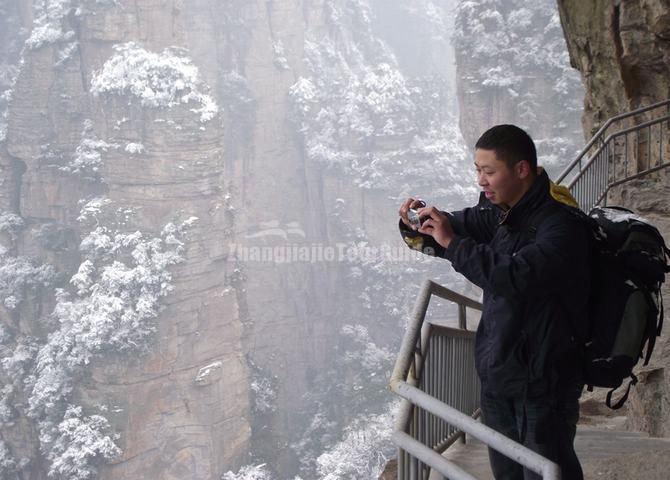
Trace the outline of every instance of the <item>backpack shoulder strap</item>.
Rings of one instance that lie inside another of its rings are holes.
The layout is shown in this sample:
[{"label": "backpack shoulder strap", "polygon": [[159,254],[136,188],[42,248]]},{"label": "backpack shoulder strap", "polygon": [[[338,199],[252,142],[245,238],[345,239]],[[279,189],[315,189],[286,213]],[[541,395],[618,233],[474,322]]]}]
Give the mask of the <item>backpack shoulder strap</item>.
[{"label": "backpack shoulder strap", "polygon": [[541,208],[533,212],[530,217],[525,223],[525,231],[533,238],[534,238],[541,224],[547,219],[551,217],[559,211],[564,210],[569,212],[576,217],[580,217],[583,222],[583,218],[579,214],[585,216],[580,210],[574,207],[567,205],[555,200],[554,200]]},{"label": "backpack shoulder strap", "polygon": [[616,389],[616,388],[609,391],[606,398],[606,404],[609,408],[613,410],[617,410],[621,408],[627,400],[632,386],[637,385],[638,381],[637,377],[631,373],[630,377],[631,379],[627,387],[624,395],[613,405],[612,402],[613,395]]}]

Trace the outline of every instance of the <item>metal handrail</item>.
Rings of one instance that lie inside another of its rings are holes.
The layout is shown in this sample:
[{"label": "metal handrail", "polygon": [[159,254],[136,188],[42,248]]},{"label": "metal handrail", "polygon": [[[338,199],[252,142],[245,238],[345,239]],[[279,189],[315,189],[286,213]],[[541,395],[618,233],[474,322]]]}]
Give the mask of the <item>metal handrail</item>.
[{"label": "metal handrail", "polygon": [[576,165],[580,164],[582,159],[590,150],[593,145],[599,140],[601,140],[607,130],[613,123],[665,106],[670,106],[670,99],[666,99],[666,100],[659,102],[627,112],[618,115],[610,118],[606,122],[596,133],[580,153],[563,171],[555,181],[559,185],[573,169]]},{"label": "metal handrail", "polygon": [[[466,307],[482,311],[481,303],[458,294],[430,280],[425,280],[417,298],[413,314],[402,341],[399,353],[390,380],[390,387],[393,392],[405,399],[396,423],[393,440],[398,447],[428,467],[453,480],[476,480],[473,476],[442,456],[432,448],[419,442],[405,433],[409,419],[409,412],[413,406],[419,407],[463,432],[472,436],[531,470],[542,475],[545,480],[560,480],[560,469],[556,464],[511,439],[480,423],[470,416],[452,407],[416,387],[423,368],[423,358],[426,342],[421,336],[422,328],[432,294],[454,302],[459,306],[459,323],[462,330],[466,330]],[[460,335],[472,335],[472,332],[460,331]],[[399,464],[398,472],[400,480],[403,470]],[[414,478],[421,478],[414,471]]]},{"label": "metal handrail", "polygon": [[[557,179],[555,183],[566,182],[581,207],[587,212],[596,205],[607,203],[607,197],[612,188],[640,177],[670,166],[670,162],[666,162],[665,154],[663,148],[668,146],[668,127],[664,128],[664,123],[670,122],[670,99],[613,117],[604,124],[576,159],[570,163]],[[626,126],[606,135],[608,130],[614,122],[624,120],[665,106],[667,111],[651,115],[657,117],[631,126]],[[584,156],[595,147],[595,151],[584,161]],[[576,167],[580,168],[571,178],[567,180]],[[657,149],[651,146],[655,141]]]}]

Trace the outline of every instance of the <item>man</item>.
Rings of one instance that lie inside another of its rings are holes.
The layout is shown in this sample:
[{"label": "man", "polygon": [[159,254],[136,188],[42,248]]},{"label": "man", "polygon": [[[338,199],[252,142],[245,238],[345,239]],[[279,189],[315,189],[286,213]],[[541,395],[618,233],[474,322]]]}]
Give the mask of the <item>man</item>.
[{"label": "man", "polygon": [[[524,130],[512,125],[498,125],[485,132],[476,143],[475,161],[478,183],[482,190],[478,205],[451,213],[443,212],[414,198],[408,198],[399,210],[401,234],[411,248],[449,260],[455,270],[483,289],[483,312],[476,335],[475,360],[482,387],[481,408],[484,423],[559,464],[564,480],[582,480],[583,474],[573,446],[579,411],[578,400],[583,387],[579,365],[579,344],[587,335],[587,302],[589,291],[588,233],[577,217],[552,197],[550,182],[545,172],[537,169],[536,149],[532,140]],[[537,479],[541,477],[489,448],[490,465],[497,480]],[[415,209],[423,223],[416,231],[407,217],[410,208]]]}]

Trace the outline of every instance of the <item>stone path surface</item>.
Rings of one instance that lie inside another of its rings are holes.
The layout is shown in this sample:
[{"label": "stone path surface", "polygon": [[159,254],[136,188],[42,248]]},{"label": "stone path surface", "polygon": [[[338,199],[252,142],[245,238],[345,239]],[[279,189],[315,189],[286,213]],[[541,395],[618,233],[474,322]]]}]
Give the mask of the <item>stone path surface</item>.
[{"label": "stone path surface", "polygon": [[[667,480],[670,476],[670,438],[652,438],[645,434],[622,430],[625,417],[614,417],[599,425],[579,425],[575,445],[585,473],[585,480],[633,480],[637,479],[652,480]],[[446,457],[453,461],[480,480],[494,480],[489,467],[486,446],[469,436],[466,445],[458,442],[445,453]],[[430,480],[438,480],[440,476],[432,473]]]}]

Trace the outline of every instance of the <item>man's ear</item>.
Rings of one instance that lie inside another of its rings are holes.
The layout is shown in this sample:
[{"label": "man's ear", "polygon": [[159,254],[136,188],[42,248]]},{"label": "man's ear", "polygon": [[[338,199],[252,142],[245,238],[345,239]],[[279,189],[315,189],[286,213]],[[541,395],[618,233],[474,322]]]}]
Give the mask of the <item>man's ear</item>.
[{"label": "man's ear", "polygon": [[531,175],[531,170],[529,162],[526,160],[521,160],[515,164],[515,168],[517,176],[520,179],[524,179]]}]

